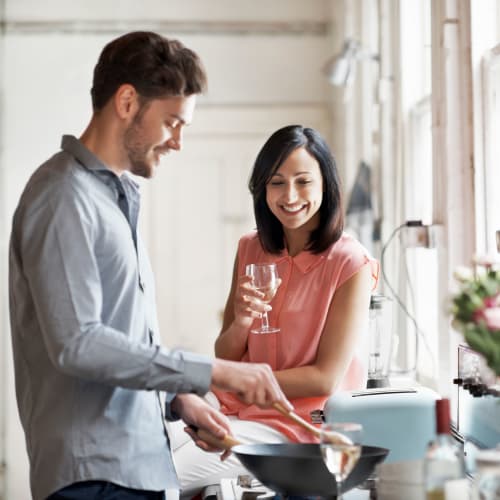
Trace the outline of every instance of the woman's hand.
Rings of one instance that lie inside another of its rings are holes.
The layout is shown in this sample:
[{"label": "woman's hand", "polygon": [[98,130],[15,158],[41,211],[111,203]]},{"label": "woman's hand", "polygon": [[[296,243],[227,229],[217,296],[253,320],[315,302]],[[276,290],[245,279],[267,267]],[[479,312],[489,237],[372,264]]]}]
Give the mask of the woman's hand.
[{"label": "woman's hand", "polygon": [[[233,273],[231,287],[224,311],[223,322],[221,332],[215,343],[215,353],[217,357],[229,360],[240,361],[246,352],[249,332],[253,322],[256,318],[260,318],[263,312],[271,310],[271,306],[262,302],[264,294],[256,290],[252,285],[252,277],[244,275],[238,275],[238,261],[236,257],[233,269]],[[277,286],[281,283],[280,279]]]},{"label": "woman's hand", "polygon": [[[249,328],[253,322],[255,318],[260,318],[265,311],[269,311],[273,308],[268,304],[262,301],[265,295],[254,288],[252,284],[252,278],[246,275],[238,276],[237,286],[234,296],[234,319],[233,321],[235,325],[244,328]],[[282,280],[278,279],[278,288]]]}]

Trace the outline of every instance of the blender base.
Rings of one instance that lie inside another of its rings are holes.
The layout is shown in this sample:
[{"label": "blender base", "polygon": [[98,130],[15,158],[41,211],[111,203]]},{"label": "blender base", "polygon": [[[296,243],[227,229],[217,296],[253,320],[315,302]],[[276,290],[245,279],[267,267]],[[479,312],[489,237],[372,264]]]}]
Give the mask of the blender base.
[{"label": "blender base", "polygon": [[388,377],[380,377],[376,378],[369,378],[367,381],[367,387],[368,389],[373,388],[378,388],[389,387],[390,385]]}]

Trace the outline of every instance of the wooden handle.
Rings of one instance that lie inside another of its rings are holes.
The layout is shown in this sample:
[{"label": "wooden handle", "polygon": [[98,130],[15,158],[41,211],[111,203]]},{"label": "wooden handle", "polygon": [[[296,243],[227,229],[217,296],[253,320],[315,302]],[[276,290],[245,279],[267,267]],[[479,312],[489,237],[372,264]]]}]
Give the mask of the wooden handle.
[{"label": "wooden handle", "polygon": [[[274,403],[273,406],[275,409],[288,418],[292,420],[313,434],[317,437],[321,437],[321,430],[309,423],[294,412],[288,410],[279,403]],[[337,432],[329,432],[326,435],[331,443],[336,444],[352,444],[351,440],[345,436]]]},{"label": "wooden handle", "polygon": [[212,446],[222,449],[228,450],[237,445],[242,444],[242,443],[233,437],[229,435],[224,436],[224,438],[220,439],[215,436],[209,432],[203,429],[198,429],[197,432],[198,437]]},{"label": "wooden handle", "polygon": [[321,434],[319,429],[314,426],[292,411],[288,410],[279,403],[277,402],[273,403],[273,407],[279,412],[283,415],[292,420],[313,434],[318,438]]}]

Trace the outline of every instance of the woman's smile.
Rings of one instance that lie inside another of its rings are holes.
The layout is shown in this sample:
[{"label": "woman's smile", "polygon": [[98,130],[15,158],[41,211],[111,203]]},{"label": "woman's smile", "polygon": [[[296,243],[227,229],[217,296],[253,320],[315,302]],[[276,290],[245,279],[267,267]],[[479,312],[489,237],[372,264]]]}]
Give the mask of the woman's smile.
[{"label": "woman's smile", "polygon": [[318,162],[304,147],[299,147],[288,156],[271,178],[267,185],[266,192],[266,200],[270,210],[286,229],[297,229],[305,226],[311,230],[316,226],[319,218],[319,211],[323,197],[323,181]]},{"label": "woman's smile", "polygon": [[299,205],[291,205],[293,206],[287,205],[282,205],[281,208],[286,212],[292,215],[295,214],[296,214],[306,207],[308,205],[306,204],[301,204]]}]

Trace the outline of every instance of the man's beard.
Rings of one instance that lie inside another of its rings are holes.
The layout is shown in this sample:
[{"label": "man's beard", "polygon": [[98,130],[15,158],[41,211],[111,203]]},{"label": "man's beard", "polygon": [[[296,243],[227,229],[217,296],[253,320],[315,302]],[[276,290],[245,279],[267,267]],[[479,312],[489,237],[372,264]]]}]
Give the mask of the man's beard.
[{"label": "man's beard", "polygon": [[147,159],[147,154],[150,150],[152,151],[151,145],[144,143],[143,139],[142,124],[142,117],[145,110],[143,106],[138,112],[130,126],[125,130],[124,137],[124,147],[127,153],[130,164],[130,171],[132,174],[146,178],[151,178],[153,175],[153,167]]}]

